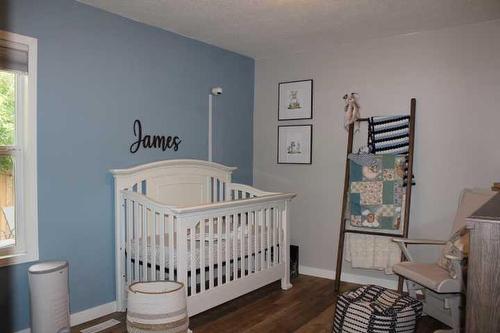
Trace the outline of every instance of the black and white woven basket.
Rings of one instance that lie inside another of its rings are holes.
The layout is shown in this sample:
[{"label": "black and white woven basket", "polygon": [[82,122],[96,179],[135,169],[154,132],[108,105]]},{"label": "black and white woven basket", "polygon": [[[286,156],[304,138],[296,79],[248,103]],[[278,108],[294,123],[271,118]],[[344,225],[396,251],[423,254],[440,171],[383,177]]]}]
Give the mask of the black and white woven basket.
[{"label": "black and white woven basket", "polygon": [[415,332],[416,323],[418,318],[422,315],[422,303],[414,298],[408,296],[404,296],[394,291],[386,289],[382,287],[373,285],[369,285],[358,288],[357,290],[345,293],[338,298],[335,313],[333,328],[333,333],[404,333]]}]

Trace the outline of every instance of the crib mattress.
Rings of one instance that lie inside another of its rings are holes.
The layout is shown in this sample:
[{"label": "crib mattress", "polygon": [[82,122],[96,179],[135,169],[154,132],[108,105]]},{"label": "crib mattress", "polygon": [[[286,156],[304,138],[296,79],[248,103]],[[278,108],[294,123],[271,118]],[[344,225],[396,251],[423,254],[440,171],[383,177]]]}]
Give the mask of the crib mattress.
[{"label": "crib mattress", "polygon": [[[236,244],[236,256],[238,260],[249,255],[252,256],[261,252],[261,246],[266,252],[267,248],[267,237],[264,237],[263,246],[260,245],[261,239],[260,235],[257,236],[257,251],[255,251],[255,237],[252,235],[243,237],[243,251],[241,251],[241,239],[237,239]],[[147,252],[147,263],[151,264],[152,262],[153,254],[156,258],[156,265],[159,265],[161,261],[161,255],[159,241],[156,242],[154,251],[152,251],[152,244],[148,237]],[[229,241],[229,253],[228,260],[233,260],[233,246],[234,240],[232,239],[227,240],[224,238],[220,240],[221,246],[221,253],[222,261],[226,262],[226,241]],[[196,269],[200,269],[201,257],[201,252],[200,248],[202,241],[198,239],[196,240],[195,255],[195,261]],[[210,241],[204,240],[205,254],[204,267],[209,266],[209,255]],[[213,263],[218,264],[218,239],[213,239]],[[165,255],[165,267],[169,268],[170,248],[167,246],[164,247]],[[139,260],[144,261],[143,241],[141,237],[139,240]],[[134,238],[131,242],[131,258],[135,260],[136,258],[136,241]],[[189,250],[187,254],[187,269],[191,271],[191,251]],[[174,248],[173,259],[175,269],[177,266],[177,252]],[[191,249],[190,240],[188,240],[188,249]],[[250,251],[248,248],[248,241],[250,241]],[[272,246],[272,238],[271,240],[271,248]]]}]

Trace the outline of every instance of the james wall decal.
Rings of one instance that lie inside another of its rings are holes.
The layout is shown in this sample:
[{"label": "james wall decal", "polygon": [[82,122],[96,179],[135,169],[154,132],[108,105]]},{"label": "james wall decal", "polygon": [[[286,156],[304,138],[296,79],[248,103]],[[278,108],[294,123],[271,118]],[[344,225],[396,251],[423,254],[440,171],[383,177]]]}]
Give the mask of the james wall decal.
[{"label": "james wall decal", "polygon": [[130,149],[130,153],[136,153],[141,147],[146,148],[155,148],[162,149],[164,152],[168,149],[173,149],[174,151],[178,151],[181,140],[178,136],[173,136],[151,135],[143,135],[142,125],[140,120],[135,120],[133,126],[133,130],[136,140],[131,144]]}]

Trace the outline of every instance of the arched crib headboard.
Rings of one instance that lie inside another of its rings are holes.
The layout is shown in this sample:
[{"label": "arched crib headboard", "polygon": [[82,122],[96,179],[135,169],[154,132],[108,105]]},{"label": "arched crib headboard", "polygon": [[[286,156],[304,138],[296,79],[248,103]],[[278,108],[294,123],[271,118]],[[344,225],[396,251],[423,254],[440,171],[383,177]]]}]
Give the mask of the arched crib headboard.
[{"label": "arched crib headboard", "polygon": [[155,162],[124,169],[117,169],[111,170],[115,181],[115,195],[119,195],[121,190],[128,189],[144,194],[153,199],[165,204],[180,207],[192,206],[221,201],[224,201],[226,196],[225,192],[226,184],[231,182],[231,176],[236,167],[228,167],[217,163],[200,160],[186,159],[179,159],[177,160],[167,160]]}]

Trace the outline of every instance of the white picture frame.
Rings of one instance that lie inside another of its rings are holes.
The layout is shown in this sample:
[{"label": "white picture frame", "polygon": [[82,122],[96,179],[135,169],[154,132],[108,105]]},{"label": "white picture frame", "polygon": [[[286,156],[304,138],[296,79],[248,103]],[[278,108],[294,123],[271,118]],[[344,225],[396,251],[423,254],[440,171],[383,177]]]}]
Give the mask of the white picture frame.
[{"label": "white picture frame", "polygon": [[312,125],[283,125],[278,126],[277,163],[280,164],[312,164]]},{"label": "white picture frame", "polygon": [[312,119],[313,99],[313,79],[307,80],[283,82],[278,84],[278,121],[287,120]]}]

